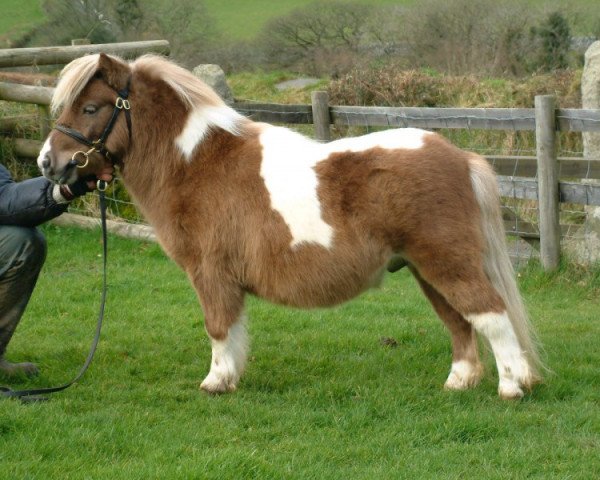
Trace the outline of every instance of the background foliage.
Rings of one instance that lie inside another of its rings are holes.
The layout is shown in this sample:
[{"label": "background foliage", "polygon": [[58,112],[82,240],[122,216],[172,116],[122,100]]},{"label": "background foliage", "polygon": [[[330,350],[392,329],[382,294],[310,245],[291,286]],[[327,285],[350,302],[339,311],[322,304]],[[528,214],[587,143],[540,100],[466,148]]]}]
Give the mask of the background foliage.
[{"label": "background foliage", "polygon": [[[526,2],[514,0],[427,0],[416,2],[409,0],[344,1],[338,0],[233,1],[199,0],[182,0],[175,3],[159,0],[43,0],[43,10],[27,9],[30,20],[5,24],[5,31],[0,20],[0,33],[15,46],[63,44],[74,38],[87,37],[94,43],[137,39],[166,38],[172,43],[174,57],[187,66],[209,62],[219,63],[231,71],[259,68],[289,68],[306,73],[336,75],[355,67],[390,61],[412,68],[425,66],[443,72],[518,76],[538,71],[581,65],[581,53],[572,52],[572,38],[597,37],[600,32],[600,12],[591,0],[575,0],[567,5],[558,1],[530,0]],[[22,12],[20,4],[14,0],[0,0],[6,12]],[[22,32],[34,23],[37,27]]]}]

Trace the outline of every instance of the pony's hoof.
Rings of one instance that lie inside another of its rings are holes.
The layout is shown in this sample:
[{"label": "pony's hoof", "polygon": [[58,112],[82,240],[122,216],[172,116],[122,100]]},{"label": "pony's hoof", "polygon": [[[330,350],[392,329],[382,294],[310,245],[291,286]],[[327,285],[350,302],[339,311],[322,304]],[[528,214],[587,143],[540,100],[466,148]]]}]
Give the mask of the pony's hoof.
[{"label": "pony's hoof", "polygon": [[209,375],[202,383],[200,386],[201,389],[210,394],[219,394],[228,393],[232,392],[236,390],[236,385],[232,382],[228,381],[225,379],[219,379],[213,378]]},{"label": "pony's hoof", "polygon": [[523,391],[518,385],[514,384],[503,385],[501,384],[498,390],[499,396],[504,400],[517,400],[521,399],[524,395]]},{"label": "pony's hoof", "polygon": [[445,390],[464,390],[475,387],[479,383],[483,373],[483,368],[481,364],[473,365],[472,363],[464,361],[453,363],[450,373],[444,385]]}]

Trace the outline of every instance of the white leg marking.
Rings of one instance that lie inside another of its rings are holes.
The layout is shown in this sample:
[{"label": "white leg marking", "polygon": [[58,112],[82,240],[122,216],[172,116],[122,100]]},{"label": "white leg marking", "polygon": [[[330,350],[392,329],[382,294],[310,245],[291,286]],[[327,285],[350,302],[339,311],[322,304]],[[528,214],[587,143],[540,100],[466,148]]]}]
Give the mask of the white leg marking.
[{"label": "white leg marking", "polygon": [[464,390],[477,385],[481,378],[483,371],[482,365],[478,363],[474,364],[465,360],[462,360],[452,363],[451,370],[449,375],[445,383],[444,387],[449,390]]},{"label": "white leg marking", "polygon": [[245,367],[248,349],[248,338],[246,328],[246,316],[242,315],[238,321],[230,327],[227,338],[221,341],[211,339],[212,347],[212,358],[210,372],[201,384],[201,388],[206,391],[212,393],[220,393],[234,391],[241,375]]},{"label": "white leg marking", "polygon": [[523,396],[522,386],[531,384],[531,372],[527,361],[521,349],[509,318],[506,312],[498,313],[491,312],[486,314],[467,315],[466,319],[473,324],[477,331],[486,337],[490,343],[495,356],[499,375],[499,395],[504,399],[519,398]]}]

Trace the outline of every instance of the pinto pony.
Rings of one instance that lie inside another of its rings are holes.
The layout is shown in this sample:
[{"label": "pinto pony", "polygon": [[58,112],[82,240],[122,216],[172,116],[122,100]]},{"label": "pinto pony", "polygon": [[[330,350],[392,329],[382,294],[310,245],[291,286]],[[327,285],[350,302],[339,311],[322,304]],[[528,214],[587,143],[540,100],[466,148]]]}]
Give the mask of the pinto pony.
[{"label": "pinto pony", "polygon": [[[396,129],[320,144],[288,129],[248,120],[224,103],[207,85],[165,58],[149,55],[129,63],[104,54],[81,57],[64,67],[53,98],[53,112],[61,112],[55,129],[48,137],[37,162],[50,180],[70,183],[80,175],[97,172],[109,157],[120,168],[122,180],[138,207],[155,230],[162,248],[187,274],[199,297],[212,347],[212,365],[200,388],[212,393],[234,391],[249,355],[243,297],[250,293],[279,304],[303,308],[330,306],[348,300],[380,282],[387,265],[396,258],[404,259],[452,336],[452,365],[444,387],[454,391],[476,386],[484,372],[479,359],[476,332],[489,341],[499,372],[499,396],[510,399],[523,397],[523,390],[539,380],[539,359],[506,248],[494,171],[482,157],[458,149],[437,134],[417,129]],[[90,163],[85,169],[75,168],[83,140],[66,132],[75,131],[89,141],[101,137],[110,121],[114,124],[102,147],[88,151]],[[115,104],[130,108],[127,115],[115,116]]]}]

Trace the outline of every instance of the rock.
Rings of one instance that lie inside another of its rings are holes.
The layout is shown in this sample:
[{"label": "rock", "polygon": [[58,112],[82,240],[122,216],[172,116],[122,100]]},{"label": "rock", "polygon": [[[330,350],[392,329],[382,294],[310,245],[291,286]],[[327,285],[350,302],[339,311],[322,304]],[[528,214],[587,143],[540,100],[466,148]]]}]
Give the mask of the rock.
[{"label": "rock", "polygon": [[566,251],[571,258],[576,262],[583,265],[590,265],[596,263],[600,263],[600,208],[592,206],[585,206],[586,218],[585,223],[572,239],[565,244]]},{"label": "rock", "polygon": [[[594,206],[585,206],[586,220],[581,232],[569,248],[579,262],[589,264],[600,261],[600,207]],[[585,63],[582,78],[582,108],[596,109],[600,108],[600,41],[595,41],[588,49],[585,54]],[[584,157],[600,161],[600,133],[583,132]],[[586,179],[584,182],[599,184],[599,180]]]},{"label": "rock", "polygon": [[[585,53],[585,63],[582,78],[582,108],[587,109],[596,109],[600,108],[600,41],[595,41]],[[591,158],[600,159],[600,133],[592,132],[583,132],[584,150],[584,157]]]},{"label": "rock", "polygon": [[202,64],[194,68],[192,72],[193,74],[214,89],[221,98],[227,103],[234,103],[234,97],[232,91],[227,83],[224,71],[222,70],[220,66],[213,64]]}]

